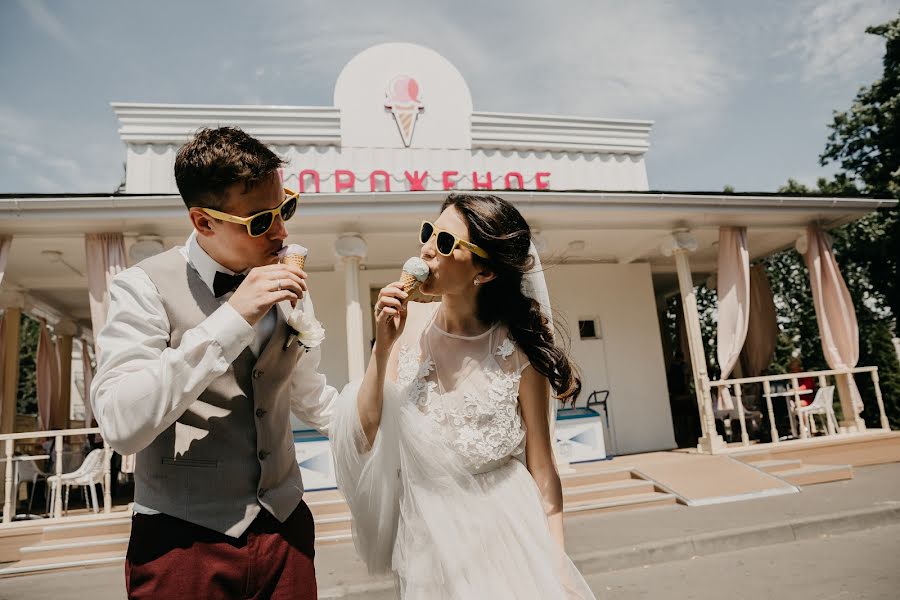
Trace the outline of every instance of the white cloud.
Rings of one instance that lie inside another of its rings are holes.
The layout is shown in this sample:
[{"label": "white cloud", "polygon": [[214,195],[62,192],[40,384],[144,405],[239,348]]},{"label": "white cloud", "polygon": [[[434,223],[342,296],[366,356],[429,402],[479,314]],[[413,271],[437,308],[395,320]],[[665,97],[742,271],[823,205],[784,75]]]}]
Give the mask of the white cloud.
[{"label": "white cloud", "polygon": [[860,69],[877,63],[884,50],[883,38],[864,34],[866,28],[897,17],[897,5],[885,0],[820,0],[799,3],[786,29],[793,40],[780,54],[796,54],[802,62],[800,76],[806,82],[835,77],[842,80],[857,75]]},{"label": "white cloud", "polygon": [[[85,143],[79,140],[67,143],[54,132],[52,121],[41,122],[30,116],[0,104],[0,152],[6,156],[6,163],[19,179],[28,182],[24,188],[5,191],[40,192],[107,191],[112,187],[110,179],[110,164],[119,165],[118,161],[110,163],[109,156],[120,150],[93,143]],[[77,149],[77,154],[65,152],[73,143]],[[69,156],[79,156],[75,160]]]},{"label": "white cloud", "polygon": [[66,28],[63,24],[47,7],[42,0],[20,0],[19,3],[29,16],[34,24],[59,43],[70,49],[77,50],[79,46],[69,34]]},{"label": "white cloud", "polygon": [[517,4],[518,10],[493,10],[482,3],[468,6],[418,3],[413,11],[389,4],[359,20],[348,19],[346,6],[314,10],[319,28],[298,39],[295,23],[309,7],[297,7],[297,18],[288,16],[274,46],[279,54],[290,56],[308,76],[334,81],[344,62],[370,45],[386,41],[408,41],[432,47],[456,64],[472,88],[476,110],[547,112],[616,118],[651,118],[700,108],[714,110],[737,75],[723,63],[720,45],[725,43],[701,14],[685,12],[671,2],[657,1],[637,4],[585,0],[578,2]]}]

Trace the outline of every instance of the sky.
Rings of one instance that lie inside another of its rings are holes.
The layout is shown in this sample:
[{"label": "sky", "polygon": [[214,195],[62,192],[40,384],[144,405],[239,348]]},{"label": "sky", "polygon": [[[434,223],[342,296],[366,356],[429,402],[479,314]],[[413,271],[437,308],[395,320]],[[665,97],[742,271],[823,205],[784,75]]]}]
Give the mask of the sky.
[{"label": "sky", "polygon": [[110,101],[218,104],[333,105],[333,85],[345,62],[367,47],[382,42],[411,42],[430,47],[449,59],[468,81],[475,110],[654,120],[646,161],[651,189],[719,191],[728,184],[738,191],[774,191],[791,177],[807,184],[834,173],[835,167],[818,165],[834,110],[848,110],[858,90],[881,76],[884,47],[881,38],[865,34],[865,28],[898,17],[897,3],[883,0],[639,0],[631,2],[599,0],[359,1],[246,1],[0,0],[0,193],[109,193],[123,180],[125,149],[117,134],[118,125]]}]

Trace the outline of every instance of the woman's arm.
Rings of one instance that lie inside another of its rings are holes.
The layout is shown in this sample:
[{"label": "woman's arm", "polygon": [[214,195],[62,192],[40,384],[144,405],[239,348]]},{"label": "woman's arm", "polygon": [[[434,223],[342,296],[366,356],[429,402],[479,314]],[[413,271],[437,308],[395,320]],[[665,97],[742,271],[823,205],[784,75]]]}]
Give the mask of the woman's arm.
[{"label": "woman's arm", "polygon": [[370,449],[373,445],[381,420],[383,405],[383,391],[394,344],[402,332],[405,325],[406,315],[406,302],[408,295],[403,291],[398,281],[382,289],[375,307],[375,321],[376,341],[357,398],[357,407],[361,425]]},{"label": "woman's arm", "polygon": [[527,466],[541,493],[552,536],[564,551],[563,512],[563,500],[561,483],[552,450],[549,424],[548,403],[551,399],[551,391],[548,379],[537,372],[532,366],[527,366],[522,374],[519,389],[519,401],[522,416],[526,429],[526,456]]}]

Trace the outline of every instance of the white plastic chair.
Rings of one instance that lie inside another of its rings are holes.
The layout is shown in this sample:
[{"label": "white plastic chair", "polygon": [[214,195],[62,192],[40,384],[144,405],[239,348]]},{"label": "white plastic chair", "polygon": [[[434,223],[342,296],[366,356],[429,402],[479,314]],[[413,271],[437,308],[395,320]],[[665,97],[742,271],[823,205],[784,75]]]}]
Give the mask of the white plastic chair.
[{"label": "white plastic chair", "polygon": [[27,513],[31,513],[36,486],[38,480],[48,478],[49,474],[40,469],[32,459],[25,461],[19,461],[17,466],[18,470],[17,473],[16,490],[20,483],[30,481],[32,485],[30,490],[28,508]]},{"label": "white plastic chair", "polygon": [[48,478],[51,497],[50,515],[54,513],[55,507],[55,489],[57,485],[65,485],[64,511],[67,512],[69,495],[72,486],[81,487],[85,494],[85,500],[89,499],[86,488],[90,487],[90,501],[91,507],[95,513],[99,512],[99,506],[96,494],[95,484],[100,484],[102,488],[104,478],[103,449],[98,448],[91,451],[86,457],[79,468],[72,472],[63,474],[59,476],[55,475]]},{"label": "white plastic chair", "polygon": [[811,426],[815,426],[812,419],[815,415],[819,415],[825,421],[824,425],[829,435],[834,435],[838,431],[836,418],[833,407],[834,386],[826,386],[818,389],[815,395],[813,402],[804,407],[800,407],[795,410],[802,427],[802,421],[804,417],[809,417]]}]

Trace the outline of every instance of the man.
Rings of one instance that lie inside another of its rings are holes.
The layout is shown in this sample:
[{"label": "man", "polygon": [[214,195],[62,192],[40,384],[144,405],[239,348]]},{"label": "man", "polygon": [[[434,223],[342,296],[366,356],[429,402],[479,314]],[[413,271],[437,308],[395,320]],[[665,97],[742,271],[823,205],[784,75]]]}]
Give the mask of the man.
[{"label": "man", "polygon": [[98,336],[99,358],[91,398],[98,425],[111,446],[122,454],[137,453],[134,515],[125,571],[129,598],[316,598],[313,516],[302,499],[303,487],[294,451],[290,412],[326,434],[337,393],[318,372],[320,349],[285,344],[290,332],[285,316],[293,303],[302,302],[306,311],[312,311],[304,272],[295,266],[278,264],[278,254],[287,235],[284,221],[292,217],[298,198],[281,187],[278,169],[283,162],[267,147],[237,128],[203,129],[177,153],[174,175],[194,230],[183,247],[174,248],[129,268],[111,279],[108,322]]}]

